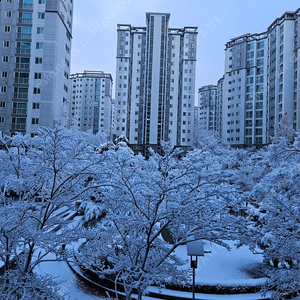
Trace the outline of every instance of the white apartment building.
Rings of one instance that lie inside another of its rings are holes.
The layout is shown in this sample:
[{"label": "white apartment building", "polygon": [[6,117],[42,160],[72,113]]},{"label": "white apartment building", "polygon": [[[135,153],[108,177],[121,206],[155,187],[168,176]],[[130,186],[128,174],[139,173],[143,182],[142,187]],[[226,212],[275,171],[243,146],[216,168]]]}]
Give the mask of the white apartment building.
[{"label": "white apartment building", "polygon": [[[202,130],[213,131],[217,133],[222,138],[222,131],[223,109],[223,90],[224,76],[218,80],[217,85],[209,85],[203,86],[198,89],[198,102],[195,108],[195,124],[198,129]],[[197,128],[194,129],[197,130]]]},{"label": "white apartment building", "polygon": [[232,39],[226,44],[225,55],[225,70],[223,90],[223,131],[222,136],[225,143],[237,146],[254,145],[261,146],[271,142],[271,137],[277,134],[275,130],[279,123],[284,111],[289,113],[291,125],[299,132],[300,128],[299,67],[299,47],[300,9],[294,12],[287,12],[277,19],[268,27],[267,31],[259,34],[246,34]]},{"label": "white apartment building", "polygon": [[211,131],[217,131],[217,99],[218,101],[217,94],[217,86],[215,85],[205,85],[207,86],[203,86],[198,89],[198,109],[197,107],[198,113],[195,115],[198,115],[198,125],[201,129]]},{"label": "white apartment building", "polygon": [[1,67],[0,86],[0,132],[11,136],[18,132],[34,135],[39,126],[53,127],[56,122],[61,123],[66,113],[63,108],[69,97],[69,84],[72,30],[73,0],[1,0],[0,5],[0,63]]},{"label": "white apartment building", "polygon": [[95,134],[102,131],[108,139],[112,138],[113,103],[112,94],[112,88],[113,80],[111,74],[100,71],[85,71],[82,73],[71,74],[71,92],[70,111],[71,127],[81,131],[92,130]]},{"label": "white apartment building", "polygon": [[197,27],[169,28],[170,13],[146,13],[146,27],[134,27],[128,24],[118,25],[117,32],[117,53],[115,95],[115,117],[114,128],[116,136],[125,135],[134,151],[147,155],[147,149],[150,147],[159,152],[161,151],[161,141],[171,141],[173,145],[186,149],[192,144],[195,91],[195,80],[197,33]]}]

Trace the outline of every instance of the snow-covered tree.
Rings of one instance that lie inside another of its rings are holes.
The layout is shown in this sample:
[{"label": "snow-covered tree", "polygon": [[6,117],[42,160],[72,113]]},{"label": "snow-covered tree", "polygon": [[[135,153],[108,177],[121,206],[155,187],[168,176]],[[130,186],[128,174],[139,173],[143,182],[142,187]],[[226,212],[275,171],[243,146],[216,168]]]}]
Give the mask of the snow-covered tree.
[{"label": "snow-covered tree", "polygon": [[[26,136],[18,135],[11,138],[6,138],[2,140],[6,147],[0,154],[1,167],[5,171],[1,172],[0,227],[0,259],[4,267],[5,292],[17,295],[19,291],[16,287],[16,282],[25,282],[20,289],[27,289],[29,294],[35,285],[28,285],[29,281],[35,276],[34,270],[38,264],[48,259],[47,254],[52,253],[56,254],[56,259],[64,259],[62,251],[67,243],[78,240],[81,232],[69,225],[68,215],[74,208],[74,202],[83,197],[88,191],[86,184],[94,166],[99,162],[100,157],[94,149],[97,145],[94,137],[90,139],[77,136],[70,131],[60,127],[54,129],[42,128],[37,136],[31,139]],[[39,285],[34,292],[42,293],[42,285]],[[15,299],[11,295],[8,299]],[[14,274],[13,279],[9,274]]]},{"label": "snow-covered tree", "polygon": [[0,279],[4,281],[0,285],[0,299],[18,300],[23,299],[46,300],[62,300],[67,298],[62,298],[58,292],[59,288],[56,281],[54,281],[52,277],[48,275],[42,276],[35,274],[26,274],[21,277],[19,272],[14,270],[10,270],[5,273],[5,275]]},{"label": "snow-covered tree", "polygon": [[292,125],[290,125],[289,115],[287,111],[286,110],[283,114],[278,126],[276,128],[276,138],[274,138],[274,142],[279,142],[277,141],[281,138],[286,138],[289,143],[293,143],[294,140],[296,136],[296,133]]},{"label": "snow-covered tree", "polygon": [[250,218],[255,218],[256,222],[254,226],[249,227],[249,235],[252,236],[253,245],[257,246],[263,250],[265,261],[271,264],[270,277],[269,283],[267,288],[275,289],[274,299],[281,299],[286,295],[294,292],[298,292],[300,288],[299,284],[300,270],[300,253],[299,249],[300,243],[300,212],[299,210],[300,202],[300,139],[298,136],[292,145],[287,139],[282,139],[277,143],[270,145],[264,155],[262,159],[268,167],[268,171],[264,174],[251,191],[252,197],[258,203],[257,208],[250,211]]},{"label": "snow-covered tree", "polygon": [[[181,264],[178,258],[174,256],[174,250],[179,246],[193,240],[206,239],[224,245],[223,239],[236,238],[236,232],[245,230],[241,219],[234,216],[228,212],[237,204],[236,191],[230,181],[232,177],[232,170],[228,168],[224,158],[220,155],[213,155],[213,150],[201,149],[190,152],[183,158],[179,159],[179,150],[175,150],[170,144],[164,144],[164,157],[153,152],[148,161],[140,155],[134,156],[131,150],[124,145],[113,150],[101,151],[104,158],[101,173],[97,174],[89,184],[95,188],[98,184],[98,194],[102,197],[101,209],[105,210],[105,217],[100,220],[97,231],[93,231],[94,237],[89,238],[80,249],[78,256],[85,267],[92,270],[100,276],[113,274],[118,282],[123,282],[128,300],[136,288],[140,300],[146,286],[154,283],[159,284],[168,280],[184,282],[188,279],[184,273],[176,268]],[[162,235],[165,230],[171,234],[173,242],[171,245],[164,241]]]},{"label": "snow-covered tree", "polygon": [[205,130],[200,127],[196,124],[195,125],[193,135],[193,147],[199,149],[208,149],[206,148],[215,149],[220,149],[225,148],[225,145],[222,145],[222,142],[217,132],[216,132]]}]

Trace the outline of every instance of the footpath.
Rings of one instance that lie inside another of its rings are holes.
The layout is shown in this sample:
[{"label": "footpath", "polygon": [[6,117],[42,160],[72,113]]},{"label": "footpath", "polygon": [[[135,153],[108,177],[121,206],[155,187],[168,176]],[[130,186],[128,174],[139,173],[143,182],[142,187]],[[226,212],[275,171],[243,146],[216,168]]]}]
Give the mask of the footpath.
[{"label": "footpath", "polygon": [[[116,297],[115,285],[112,280],[106,279],[96,278],[87,272],[83,271],[76,263],[68,263],[71,270],[81,279],[87,284],[106,292],[112,299],[118,297],[118,299],[125,299],[125,294],[122,290],[121,284],[116,288],[118,289]],[[173,290],[161,288],[151,286],[147,288],[147,295],[143,296],[143,300],[167,299],[168,300],[192,300],[192,293]],[[209,294],[195,293],[195,300],[226,300],[230,299],[235,300],[271,300],[271,292],[268,292],[266,297],[262,297],[260,293],[238,294],[232,294],[228,295],[224,294],[216,295],[218,294]],[[137,299],[137,295],[133,295],[131,299]]]}]

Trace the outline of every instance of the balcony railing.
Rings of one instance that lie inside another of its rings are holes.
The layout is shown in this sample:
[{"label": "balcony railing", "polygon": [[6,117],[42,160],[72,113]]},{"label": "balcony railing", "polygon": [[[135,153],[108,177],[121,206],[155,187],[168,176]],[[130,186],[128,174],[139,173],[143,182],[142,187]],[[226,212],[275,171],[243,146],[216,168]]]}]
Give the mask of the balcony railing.
[{"label": "balcony railing", "polygon": [[16,48],[16,53],[19,54],[30,54],[31,53],[31,49],[29,48]]},{"label": "balcony railing", "polygon": [[23,24],[32,24],[32,19],[30,18],[18,18],[18,23]]},{"label": "balcony railing", "polygon": [[17,33],[17,38],[20,39],[31,39],[32,35],[31,33]]},{"label": "balcony railing", "polygon": [[25,130],[26,128],[26,124],[11,124],[11,129],[16,130]]},{"label": "balcony railing", "polygon": [[27,99],[28,97],[28,93],[14,93],[14,98],[17,99]]},{"label": "balcony railing", "polygon": [[14,79],[15,84],[28,84],[29,83],[29,79],[27,78],[15,78],[15,81]]},{"label": "balcony railing", "polygon": [[30,68],[30,64],[28,63],[16,63],[15,66],[16,69],[29,69]]},{"label": "balcony railing", "polygon": [[19,9],[32,10],[33,10],[33,4],[25,3],[19,3]]},{"label": "balcony railing", "polygon": [[27,115],[27,109],[19,109],[13,108],[12,110],[12,114],[25,115]]}]

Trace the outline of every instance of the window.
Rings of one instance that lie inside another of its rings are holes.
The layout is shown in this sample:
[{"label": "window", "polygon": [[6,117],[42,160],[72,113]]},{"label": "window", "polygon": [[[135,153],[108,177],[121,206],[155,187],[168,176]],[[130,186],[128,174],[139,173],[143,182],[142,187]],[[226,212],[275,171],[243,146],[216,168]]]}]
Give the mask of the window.
[{"label": "window", "polygon": [[40,58],[36,57],[35,60],[35,64],[42,64],[42,58]]},{"label": "window", "polygon": [[262,129],[261,128],[257,128],[256,130],[255,128],[255,134],[258,135],[262,135]]},{"label": "window", "polygon": [[40,13],[39,11],[38,15],[38,19],[45,19],[45,13]]},{"label": "window", "polygon": [[68,59],[65,58],[65,63],[69,68],[69,64],[70,64]]},{"label": "window", "polygon": [[6,32],[10,32],[11,30],[11,26],[5,26],[4,31]]},{"label": "window", "polygon": [[[264,56],[264,50],[263,49],[258,51],[257,52],[257,57],[261,57]],[[282,44],[282,46],[283,46],[283,45]]]},{"label": "window", "polygon": [[34,73],[34,79],[41,79],[41,73]]},{"label": "window", "polygon": [[13,17],[12,16],[12,12],[11,11],[7,11],[6,13],[6,17],[9,18]]},{"label": "window", "polygon": [[36,125],[40,124],[39,123],[39,119],[37,118],[32,118],[32,120],[31,124]]},{"label": "window", "polygon": [[247,67],[253,67],[254,65],[254,60],[252,59],[250,60],[248,60],[247,63]]},{"label": "window", "polygon": [[261,59],[257,59],[257,66],[262,66],[264,63],[264,59],[263,58]]},{"label": "window", "polygon": [[8,41],[4,41],[3,44],[4,47],[9,47],[10,46],[10,42]]},{"label": "window", "polygon": [[7,91],[7,87],[5,86],[1,86],[1,93],[6,93]]},{"label": "window", "polygon": [[248,52],[247,55],[247,59],[251,59],[254,58],[254,51],[250,51],[252,52]]},{"label": "window", "polygon": [[42,27],[37,27],[37,34],[44,34],[44,28]]},{"label": "window", "polygon": [[5,122],[5,118],[4,117],[0,117],[0,123],[4,123]]},{"label": "window", "polygon": [[33,103],[32,109],[39,109],[40,107],[40,103]]},{"label": "window", "polygon": [[259,49],[264,47],[264,41],[259,42],[257,44],[257,48]]},{"label": "window", "polygon": [[71,36],[69,32],[67,30],[66,32],[66,36],[70,42],[71,39]]},{"label": "window", "polygon": [[247,50],[253,50],[254,48],[254,43],[252,42],[251,44],[250,42],[247,46]]},{"label": "window", "polygon": [[2,62],[6,63],[9,62],[9,57],[7,56],[2,56]]},{"label": "window", "polygon": [[6,102],[4,101],[0,101],[0,108],[5,108],[6,104]]},{"label": "window", "polygon": [[248,77],[247,80],[247,84],[253,84],[253,77]]},{"label": "window", "polygon": [[43,45],[45,44],[38,42],[36,44],[36,49],[43,49]]},{"label": "window", "polygon": [[1,76],[2,77],[6,78],[7,76],[8,78],[8,72],[6,71],[2,71]]},{"label": "window", "polygon": [[38,3],[39,4],[45,4],[45,0],[39,0]]},{"label": "window", "polygon": [[41,90],[40,92],[40,88],[38,88],[34,87],[33,92],[33,94],[40,94]]}]

